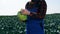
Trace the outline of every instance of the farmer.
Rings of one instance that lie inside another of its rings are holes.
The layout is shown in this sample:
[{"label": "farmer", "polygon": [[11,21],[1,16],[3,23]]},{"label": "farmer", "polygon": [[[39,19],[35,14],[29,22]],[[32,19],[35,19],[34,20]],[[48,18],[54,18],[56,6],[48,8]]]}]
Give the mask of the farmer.
[{"label": "farmer", "polygon": [[27,1],[27,5],[26,3],[25,9],[22,10],[22,14],[27,15],[26,28],[27,29],[26,34],[44,34],[44,18],[46,14],[47,6],[46,2],[44,1],[46,0],[32,0],[28,2]]}]

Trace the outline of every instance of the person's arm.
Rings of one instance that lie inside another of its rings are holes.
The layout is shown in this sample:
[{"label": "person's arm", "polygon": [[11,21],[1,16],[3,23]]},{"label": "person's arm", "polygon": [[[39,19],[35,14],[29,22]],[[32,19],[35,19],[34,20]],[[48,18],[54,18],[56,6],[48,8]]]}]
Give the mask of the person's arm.
[{"label": "person's arm", "polygon": [[29,16],[36,18],[39,18],[40,14],[36,12],[37,13],[32,12],[31,11]]},{"label": "person's arm", "polygon": [[[29,16],[33,17],[37,17],[38,16],[36,12],[35,13],[33,12],[28,11],[30,12]],[[29,9],[31,7],[29,3],[31,2],[27,2],[26,6],[24,7],[27,9]]]},{"label": "person's arm", "polygon": [[[42,3],[44,4],[39,4],[42,6],[37,6],[40,8],[37,9],[38,11],[34,13],[35,12],[30,12],[30,16],[36,18],[44,18],[44,17],[46,13],[47,7],[46,2]],[[27,3],[25,8],[29,8],[29,2]]]}]

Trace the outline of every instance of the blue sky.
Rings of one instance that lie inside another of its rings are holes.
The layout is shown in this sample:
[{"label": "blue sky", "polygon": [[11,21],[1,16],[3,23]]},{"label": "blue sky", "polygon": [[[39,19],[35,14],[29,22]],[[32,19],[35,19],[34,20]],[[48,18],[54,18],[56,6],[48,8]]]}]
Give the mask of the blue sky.
[{"label": "blue sky", "polygon": [[[21,10],[20,9],[25,7],[25,4],[29,1],[31,0],[0,0],[0,15],[17,15],[17,12]],[[60,7],[58,6],[60,6],[59,2],[60,4],[60,0],[46,0],[47,4],[47,14],[60,13]]]}]

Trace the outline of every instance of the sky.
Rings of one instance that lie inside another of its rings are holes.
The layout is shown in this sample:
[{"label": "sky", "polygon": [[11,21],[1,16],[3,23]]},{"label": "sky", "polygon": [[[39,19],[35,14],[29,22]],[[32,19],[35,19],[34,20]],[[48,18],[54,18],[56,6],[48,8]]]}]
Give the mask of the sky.
[{"label": "sky", "polygon": [[[21,8],[25,9],[25,6],[28,1],[31,1],[29,0],[0,0],[0,15],[17,15],[18,11],[22,10],[21,9]],[[46,0],[47,6],[47,13],[45,14],[51,14],[56,13],[60,13],[60,6],[59,8],[60,4],[59,5],[60,1],[60,0]]]}]

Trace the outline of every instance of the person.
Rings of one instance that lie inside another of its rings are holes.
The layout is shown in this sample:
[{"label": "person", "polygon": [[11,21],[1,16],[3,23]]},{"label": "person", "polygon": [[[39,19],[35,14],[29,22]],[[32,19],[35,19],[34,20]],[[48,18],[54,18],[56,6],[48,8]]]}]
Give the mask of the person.
[{"label": "person", "polygon": [[47,9],[47,5],[45,0],[32,0],[28,2],[27,3],[25,7],[26,8],[22,10],[22,14],[27,15],[26,28],[27,29],[26,34],[44,34],[44,18],[46,14]]}]

